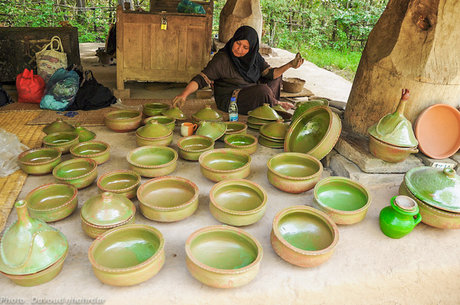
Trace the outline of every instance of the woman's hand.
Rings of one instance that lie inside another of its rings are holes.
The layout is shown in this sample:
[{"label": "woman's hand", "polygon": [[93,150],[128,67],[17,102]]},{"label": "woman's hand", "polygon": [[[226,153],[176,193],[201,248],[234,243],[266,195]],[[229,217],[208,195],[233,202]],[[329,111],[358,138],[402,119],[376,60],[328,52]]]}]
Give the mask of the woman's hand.
[{"label": "woman's hand", "polygon": [[300,67],[304,62],[304,60],[301,55],[300,53],[297,53],[294,59],[290,62],[292,67],[292,68],[296,69]]},{"label": "woman's hand", "polygon": [[172,103],[173,107],[176,107],[181,108],[186,100],[186,96],[185,96],[181,94],[182,95],[179,95],[175,97],[174,98]]},{"label": "woman's hand", "polygon": [[294,106],[294,105],[288,102],[283,102],[279,101],[278,104],[286,110],[289,110],[293,108]]}]

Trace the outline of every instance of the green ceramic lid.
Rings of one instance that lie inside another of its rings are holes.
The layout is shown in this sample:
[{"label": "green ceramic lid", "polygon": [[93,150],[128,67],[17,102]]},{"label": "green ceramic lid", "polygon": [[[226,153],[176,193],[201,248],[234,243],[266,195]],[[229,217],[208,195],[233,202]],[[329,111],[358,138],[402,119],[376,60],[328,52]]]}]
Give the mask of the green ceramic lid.
[{"label": "green ceramic lid", "polygon": [[75,131],[75,127],[64,121],[60,118],[59,117],[56,121],[48,125],[43,128],[43,132],[44,132],[47,134],[58,132],[64,132],[66,131],[73,132]]},{"label": "green ceramic lid", "polygon": [[78,134],[79,138],[79,142],[84,142],[89,141],[95,138],[96,134],[93,132],[79,125],[75,127],[75,129]]},{"label": "green ceramic lid", "polygon": [[164,137],[169,135],[173,132],[172,131],[164,125],[155,120],[149,120],[146,124],[146,125],[137,129],[136,133],[140,136],[148,138],[159,138]]},{"label": "green ceramic lid", "polygon": [[404,180],[407,187],[413,195],[427,204],[440,209],[452,212],[460,213],[460,178],[453,169],[441,169],[430,167],[418,167],[410,170],[406,173]]},{"label": "green ceramic lid", "polygon": [[276,121],[278,122],[274,122],[263,125],[260,129],[260,133],[269,138],[282,139],[284,139],[286,134],[288,130],[288,127],[281,121]]},{"label": "green ceramic lid", "polygon": [[129,199],[122,195],[108,192],[106,192],[94,196],[85,202],[81,210],[81,218],[90,224],[98,226],[109,227],[119,225],[128,221],[134,216],[136,210],[134,205]]},{"label": "green ceramic lid", "polygon": [[262,106],[258,107],[253,110],[248,112],[249,116],[261,119],[268,120],[278,120],[282,119],[282,118],[274,109],[269,106],[269,104],[265,104]]},{"label": "green ceramic lid", "polygon": [[196,135],[206,136],[214,140],[214,141],[218,139],[224,135],[226,131],[227,127],[227,126],[224,122],[220,122],[202,121],[200,125],[196,131]]},{"label": "green ceramic lid", "polygon": [[38,219],[30,218],[25,201],[21,200],[15,204],[18,220],[6,230],[0,244],[0,271],[8,274],[21,275],[35,273],[43,270],[54,264],[66,254],[68,250],[68,243],[64,235],[59,231],[55,229]]},{"label": "green ceramic lid", "polygon": [[212,109],[210,105],[206,105],[205,108],[203,108],[194,114],[193,117],[195,119],[201,121],[201,120],[206,121],[218,121],[222,120],[222,116],[216,111]]},{"label": "green ceramic lid", "polygon": [[162,112],[162,114],[168,117],[173,118],[177,120],[185,120],[186,118],[185,114],[177,107],[173,107],[167,110]]}]

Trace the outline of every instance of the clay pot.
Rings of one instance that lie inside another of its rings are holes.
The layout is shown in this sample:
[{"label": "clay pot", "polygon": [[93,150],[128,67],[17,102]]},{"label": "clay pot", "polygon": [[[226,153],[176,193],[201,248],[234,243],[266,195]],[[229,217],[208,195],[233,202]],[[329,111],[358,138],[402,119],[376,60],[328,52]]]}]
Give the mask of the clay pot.
[{"label": "clay pot", "polygon": [[283,78],[282,81],[283,91],[291,93],[296,93],[301,92],[304,86],[306,81],[302,79],[298,78]]},{"label": "clay pot", "polygon": [[192,116],[193,121],[197,123],[201,121],[222,121],[223,119],[222,115],[218,112],[212,109],[210,105],[206,105],[205,108],[203,108],[194,114]]},{"label": "clay pot", "polygon": [[151,226],[136,224],[131,224],[115,228],[106,232],[95,239],[88,250],[88,257],[93,269],[94,274],[102,283],[114,286],[132,286],[146,281],[156,275],[161,269],[164,264],[165,259],[164,246],[164,238],[160,231]]},{"label": "clay pot", "polygon": [[75,132],[75,127],[68,123],[64,121],[60,118],[57,118],[56,121],[44,127],[43,130],[44,133],[49,134],[59,132]]},{"label": "clay pot", "polygon": [[163,222],[173,222],[182,220],[192,215],[198,207],[198,201],[199,191],[197,186],[192,182],[184,178],[170,176],[172,177],[163,177],[152,179],[141,185],[136,193],[140,203],[139,206],[142,213],[146,218],[156,221]]},{"label": "clay pot", "polygon": [[257,148],[258,141],[257,138],[251,135],[247,134],[237,134],[233,135],[229,135],[224,138],[225,147],[240,150],[245,152],[249,154],[250,155],[256,152]]},{"label": "clay pot", "polygon": [[177,107],[173,107],[167,110],[163,111],[162,110],[162,115],[166,116],[170,118],[176,119],[176,121],[184,121],[186,118],[185,114]]},{"label": "clay pot", "polygon": [[143,146],[131,151],[127,156],[127,160],[132,170],[145,177],[158,177],[167,175],[171,173],[176,169],[178,156],[177,152],[172,148],[161,146]]},{"label": "clay pot", "polygon": [[199,158],[201,173],[207,178],[212,181],[217,182],[227,179],[243,179],[250,175],[250,169],[251,157],[246,153],[242,151],[225,148],[223,149],[217,149],[210,151],[204,152]]},{"label": "clay pot", "polygon": [[156,116],[154,116],[144,119],[144,124],[146,124],[150,121],[154,120],[161,124],[165,126],[171,131],[173,131],[175,127],[176,120],[174,118],[170,118],[166,116],[160,115]]},{"label": "clay pot", "polygon": [[399,196],[394,196],[391,200],[391,206],[388,206],[382,209],[379,216],[379,222],[382,232],[389,237],[397,239],[401,238],[410,233],[421,220],[422,219],[416,202],[408,196],[401,195]]},{"label": "clay pot", "polygon": [[127,132],[135,130],[140,126],[142,119],[142,115],[139,111],[133,110],[116,110],[105,114],[104,121],[106,126],[110,129],[116,132]]},{"label": "clay pot", "polygon": [[97,164],[95,160],[84,158],[78,158],[62,162],[53,169],[53,175],[58,182],[74,185],[77,189],[81,189],[90,185],[97,177]]},{"label": "clay pot", "polygon": [[253,236],[242,230],[234,227],[226,226],[209,226],[198,230],[191,234],[188,238],[185,245],[187,269],[193,277],[202,283],[209,286],[219,288],[233,288],[242,286],[248,283],[254,279],[258,273],[263,253],[261,245]]},{"label": "clay pot", "polygon": [[234,179],[230,180],[224,180],[214,185],[210,192],[210,201],[209,208],[212,215],[219,221],[225,224],[236,226],[243,226],[253,224],[263,217],[266,209],[267,194],[262,187],[255,183],[244,179]]},{"label": "clay pot", "polygon": [[105,174],[98,179],[97,184],[98,188],[103,192],[111,192],[117,194],[122,195],[130,199],[136,197],[137,190],[141,182],[141,178],[139,174],[133,171],[129,170],[117,170]]},{"label": "clay pot", "polygon": [[104,142],[100,141],[89,141],[78,144],[70,149],[70,152],[73,158],[88,158],[94,160],[98,165],[107,162],[110,158],[110,145]]},{"label": "clay pot", "polygon": [[381,141],[370,135],[369,138],[369,150],[371,154],[380,159],[384,161],[392,163],[396,163],[404,161],[410,154],[414,154],[418,152],[418,150],[415,145],[415,147],[401,147],[392,145]]},{"label": "clay pot", "polygon": [[75,128],[75,131],[78,133],[79,137],[79,143],[89,141],[94,139],[96,135],[95,133],[79,125],[78,124]]},{"label": "clay pot", "polygon": [[293,206],[279,212],[274,218],[270,237],[272,247],[277,254],[284,260],[294,265],[302,267],[315,267],[327,261],[333,253],[337,244],[339,238],[339,234],[337,226],[325,213],[307,206]]},{"label": "clay pot", "polygon": [[177,143],[179,150],[179,156],[183,159],[191,161],[198,161],[200,155],[204,152],[209,151],[214,149],[214,140],[206,136],[194,135],[195,136],[184,137],[179,139]]},{"label": "clay pot", "polygon": [[[262,106],[258,107],[253,110],[248,112],[248,116],[260,119],[274,121],[278,120],[282,120],[282,117],[278,115],[278,114],[275,110],[271,108],[269,104],[265,104]],[[249,123],[249,118],[248,121]]]},{"label": "clay pot", "polygon": [[332,176],[327,178],[326,178],[317,183],[314,189],[314,199],[320,209],[333,219],[335,223],[348,225],[357,223],[363,220],[366,215],[371,202],[371,198],[369,193],[363,185],[344,177]]},{"label": "clay pot", "polygon": [[144,104],[143,107],[143,114],[148,117],[159,115],[164,111],[168,110],[170,106],[167,104],[156,102],[154,103]]},{"label": "clay pot", "polygon": [[292,193],[300,193],[312,189],[320,179],[323,171],[323,167],[320,161],[313,157],[305,154],[297,153],[281,153],[272,157],[267,163],[267,177],[270,183],[277,188],[285,192]]},{"label": "clay pot", "polygon": [[309,109],[318,106],[328,106],[329,102],[326,100],[308,100],[310,101],[301,102],[296,104],[296,107],[292,116],[291,121],[292,122],[293,122],[302,114]]},{"label": "clay pot", "polygon": [[227,126],[225,123],[221,122],[217,122],[201,121],[198,128],[196,131],[196,135],[206,136],[214,140],[215,141],[222,137],[225,134]]},{"label": "clay pot", "polygon": [[73,213],[78,204],[77,193],[77,189],[75,186],[68,184],[61,184],[49,183],[36,188],[27,194],[25,200],[28,204],[27,206],[32,217],[37,218],[46,222],[54,222],[65,218]]},{"label": "clay pot", "polygon": [[43,141],[44,147],[51,148],[55,148],[59,150],[64,154],[69,152],[71,147],[72,147],[78,144],[79,142],[78,134],[75,132],[57,132],[55,133],[51,133],[44,137],[42,141]]},{"label": "clay pot", "polygon": [[236,134],[246,134],[247,130],[247,126],[245,123],[236,121],[232,121],[234,122],[225,122],[226,126],[227,126],[226,130],[225,135]]},{"label": "clay pot", "polygon": [[18,162],[20,167],[25,173],[35,175],[40,175],[47,174],[51,172],[55,166],[61,162],[61,156],[62,152],[55,148],[35,148],[22,152],[18,157]]}]

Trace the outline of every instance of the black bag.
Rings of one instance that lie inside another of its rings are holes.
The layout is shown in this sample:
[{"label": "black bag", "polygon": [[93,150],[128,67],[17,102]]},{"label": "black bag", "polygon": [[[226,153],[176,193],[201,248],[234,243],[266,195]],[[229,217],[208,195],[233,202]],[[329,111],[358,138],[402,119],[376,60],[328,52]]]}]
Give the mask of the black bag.
[{"label": "black bag", "polygon": [[78,91],[74,103],[66,110],[93,110],[102,108],[107,107],[114,103],[116,103],[116,99],[110,90],[110,89],[97,82],[93,75],[92,71],[89,70],[84,72],[84,80],[82,81],[80,89]]},{"label": "black bag", "polygon": [[13,102],[13,101],[6,91],[3,88],[0,83],[0,107],[1,107]]}]

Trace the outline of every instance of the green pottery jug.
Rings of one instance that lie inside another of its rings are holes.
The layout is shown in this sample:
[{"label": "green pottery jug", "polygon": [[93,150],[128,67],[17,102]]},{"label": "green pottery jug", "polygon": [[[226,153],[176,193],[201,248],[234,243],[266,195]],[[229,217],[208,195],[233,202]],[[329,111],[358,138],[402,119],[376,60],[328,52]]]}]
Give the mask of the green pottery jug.
[{"label": "green pottery jug", "polygon": [[401,238],[410,233],[421,220],[421,216],[419,212],[419,208],[416,202],[412,198],[402,195],[394,196],[391,200],[391,206],[388,206],[382,209],[379,217],[380,227],[383,233],[389,237],[397,239]]}]

